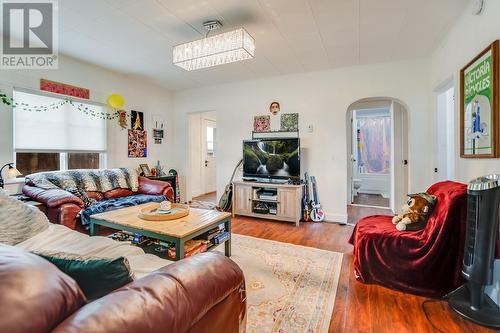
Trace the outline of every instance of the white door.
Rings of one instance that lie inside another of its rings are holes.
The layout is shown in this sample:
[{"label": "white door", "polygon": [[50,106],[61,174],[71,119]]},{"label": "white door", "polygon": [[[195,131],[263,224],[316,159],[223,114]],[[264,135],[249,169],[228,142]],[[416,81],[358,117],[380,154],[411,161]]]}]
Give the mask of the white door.
[{"label": "white door", "polygon": [[455,126],[454,115],[454,87],[451,87],[443,91],[439,92],[437,97],[436,132],[437,148],[435,162],[435,182],[454,179],[454,159],[455,153],[454,130]]},{"label": "white door", "polygon": [[393,134],[392,139],[392,164],[391,191],[391,209],[397,211],[406,201],[406,196],[408,193],[408,136],[407,137],[408,129],[407,116],[406,111],[399,103],[393,102],[391,106],[392,124],[392,130]]},{"label": "white door", "polygon": [[202,138],[201,136],[202,144],[201,154],[202,172],[202,181],[204,193],[208,193],[216,191],[216,122],[212,120],[203,118],[202,121]]}]

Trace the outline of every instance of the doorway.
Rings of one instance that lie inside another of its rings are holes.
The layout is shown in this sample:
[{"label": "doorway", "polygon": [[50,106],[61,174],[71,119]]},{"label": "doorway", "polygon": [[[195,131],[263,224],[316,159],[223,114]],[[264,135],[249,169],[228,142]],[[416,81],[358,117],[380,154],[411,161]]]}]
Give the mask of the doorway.
[{"label": "doorway", "polygon": [[348,145],[347,154],[348,162],[348,211],[370,211],[374,209],[383,209],[387,213],[394,212],[396,207],[401,206],[405,201],[408,188],[408,160],[407,156],[408,144],[408,130],[406,108],[396,100],[388,98],[373,98],[361,100],[352,104],[347,111]]},{"label": "doorway", "polygon": [[434,172],[435,172],[435,182],[447,180],[453,180],[455,177],[455,140],[454,136],[455,130],[455,88],[452,80],[435,91],[437,92],[437,102],[436,125],[435,129],[437,145],[435,162],[436,161]]},{"label": "doorway", "polygon": [[215,201],[216,197],[216,188],[217,184],[216,177],[216,169],[217,165],[216,161],[217,151],[217,134],[216,111],[190,113],[188,117],[189,141],[189,171],[188,180],[190,192],[190,198],[187,199],[206,201]]},{"label": "doorway", "polygon": [[390,106],[381,108],[355,109],[352,113],[352,148],[353,146],[351,161],[352,165],[351,192],[351,204],[368,206],[390,208],[391,166],[391,145],[392,139]]}]

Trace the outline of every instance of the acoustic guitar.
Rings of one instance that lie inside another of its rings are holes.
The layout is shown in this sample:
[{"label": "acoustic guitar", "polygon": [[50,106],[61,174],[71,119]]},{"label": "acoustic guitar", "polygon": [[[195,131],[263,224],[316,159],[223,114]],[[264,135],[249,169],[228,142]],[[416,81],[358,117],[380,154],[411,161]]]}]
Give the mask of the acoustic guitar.
[{"label": "acoustic guitar", "polygon": [[229,184],[226,185],[225,190],[219,201],[218,210],[223,211],[231,211],[232,201],[233,182],[235,174],[240,165],[243,163],[243,159],[238,162],[238,163],[234,169],[230,180]]}]

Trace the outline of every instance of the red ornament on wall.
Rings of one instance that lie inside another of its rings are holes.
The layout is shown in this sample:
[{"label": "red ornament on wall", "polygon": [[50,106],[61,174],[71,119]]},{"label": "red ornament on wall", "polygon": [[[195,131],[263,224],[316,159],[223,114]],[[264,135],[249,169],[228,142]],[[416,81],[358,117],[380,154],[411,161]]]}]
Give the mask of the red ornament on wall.
[{"label": "red ornament on wall", "polygon": [[90,99],[90,90],[85,88],[78,87],[62,83],[48,80],[44,79],[40,79],[40,90],[47,91],[54,93],[66,95],[80,98],[85,99]]}]

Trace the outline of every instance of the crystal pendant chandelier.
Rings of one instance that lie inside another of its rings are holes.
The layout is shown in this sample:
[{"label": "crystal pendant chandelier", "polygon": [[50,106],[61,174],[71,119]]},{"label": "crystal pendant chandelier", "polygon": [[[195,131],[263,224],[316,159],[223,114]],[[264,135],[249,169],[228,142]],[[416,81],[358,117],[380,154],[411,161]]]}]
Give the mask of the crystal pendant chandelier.
[{"label": "crystal pendant chandelier", "polygon": [[[243,28],[222,33],[190,42],[175,46],[173,50],[173,63],[178,66],[188,71],[211,67],[254,58],[255,48],[255,43],[253,37]],[[219,21],[210,21],[203,24],[209,32],[222,27]]]}]

